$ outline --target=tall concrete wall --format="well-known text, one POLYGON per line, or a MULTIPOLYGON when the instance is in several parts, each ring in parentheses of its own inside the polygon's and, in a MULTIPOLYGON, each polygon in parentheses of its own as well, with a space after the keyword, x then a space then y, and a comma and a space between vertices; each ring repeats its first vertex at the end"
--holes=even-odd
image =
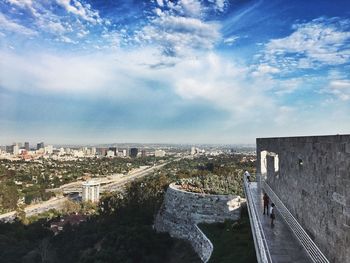
POLYGON ((326 256, 330 262, 339 263, 350 262, 350 135, 290 137, 282 138, 257 138, 257 173, 267 171, 267 182, 298 221, 304 228, 326 256), (278 164, 274 161, 278 157, 278 164), (267 150, 266 160, 264 156, 267 150))
POLYGON ((213 246, 210 241, 200 230, 196 225, 203 222, 208 223, 223 222, 227 219, 238 220, 240 217, 240 206, 242 201, 245 201, 238 196, 228 195, 214 195, 191 193, 182 190, 172 183, 167 190, 163 204, 156 218, 154 226, 157 231, 164 232, 169 232, 170 236, 189 240, 195 250, 204 262, 208 261, 213 250, 213 246))

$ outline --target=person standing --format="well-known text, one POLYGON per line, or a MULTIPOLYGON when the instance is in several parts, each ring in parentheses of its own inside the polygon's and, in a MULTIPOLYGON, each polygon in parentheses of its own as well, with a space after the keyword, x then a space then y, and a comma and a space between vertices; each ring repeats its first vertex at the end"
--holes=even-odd
POLYGON ((270 209, 271 226, 272 227, 274 227, 275 213, 275 205, 276 204, 272 203, 270 209))
POLYGON ((269 198, 267 194, 265 193, 264 192, 263 201, 263 207, 264 205, 263 209, 263 213, 265 216, 265 212, 266 210, 266 214, 269 215, 269 209, 268 211, 269 202, 269 198))
POLYGON ((248 181, 249 184, 250 182, 250 173, 247 171, 246 170, 244 174, 248 181))

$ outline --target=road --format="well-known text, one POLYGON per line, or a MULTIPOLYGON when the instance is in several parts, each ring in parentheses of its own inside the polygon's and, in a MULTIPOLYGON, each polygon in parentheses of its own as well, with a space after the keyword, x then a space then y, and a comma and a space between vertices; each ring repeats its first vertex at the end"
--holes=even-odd
MULTIPOLYGON (((51 209, 60 209, 63 207, 65 200, 66 202, 69 198, 67 197, 56 197, 46 201, 42 202, 38 204, 35 204, 27 206, 24 210, 26 214, 26 216, 32 216, 37 214, 42 213, 51 209)), ((16 215, 16 211, 13 211, 8 213, 2 214, 0 216, 0 221, 7 222, 11 222, 15 219, 16 215)))
MULTIPOLYGON (((125 175, 121 175, 117 176, 113 179, 109 179, 103 178, 99 180, 101 185, 100 190, 100 192, 109 191, 114 191, 126 184, 136 179, 141 178, 149 174, 171 162, 180 160, 182 158, 177 158, 177 159, 170 161, 154 166, 149 167, 142 170, 136 171, 131 172, 125 175)), ((79 181, 77 182, 71 183, 64 185, 59 188, 54 189, 50 189, 50 190, 63 192, 64 194, 77 193, 81 193, 82 191, 82 185, 83 181, 79 181)), ((110 177, 114 175, 109 176, 110 177)))
MULTIPOLYGON (((182 158, 177 158, 177 159, 166 162, 165 163, 150 167, 140 171, 135 171, 123 176, 121 176, 102 186, 100 192, 108 191, 112 192, 121 189, 125 185, 130 182, 143 177, 166 165, 171 162, 178 161, 182 158)), ((31 216, 47 211, 51 209, 61 209, 65 201, 70 199, 67 197, 56 197, 47 201, 32 205, 27 206, 25 209, 26 216, 31 216)), ((82 182, 73 182, 75 183, 66 184, 59 189, 65 193, 76 193, 81 192, 82 188, 82 182)), ((16 216, 16 210, 8 213, 0 215, 0 221, 9 222, 13 221, 16 216)))

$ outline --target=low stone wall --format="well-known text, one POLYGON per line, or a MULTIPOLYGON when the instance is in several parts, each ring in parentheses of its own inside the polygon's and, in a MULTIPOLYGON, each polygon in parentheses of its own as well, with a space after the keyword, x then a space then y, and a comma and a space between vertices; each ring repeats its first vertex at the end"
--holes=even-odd
POLYGON ((189 240, 203 262, 207 262, 209 259, 213 250, 213 246, 210 241, 197 226, 198 223, 208 223, 223 222, 227 219, 236 220, 240 219, 240 211, 241 203, 245 201, 238 196, 230 195, 216 195, 202 194, 187 192, 178 188, 175 184, 170 184, 170 185, 166 193, 164 201, 155 221, 155 229, 160 232, 167 232, 173 237, 189 240))

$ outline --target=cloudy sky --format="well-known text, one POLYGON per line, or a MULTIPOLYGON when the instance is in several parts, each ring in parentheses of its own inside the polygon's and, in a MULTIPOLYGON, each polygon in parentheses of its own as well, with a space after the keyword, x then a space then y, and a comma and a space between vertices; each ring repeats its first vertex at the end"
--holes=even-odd
POLYGON ((0 0, 0 144, 29 140, 34 143, 42 140, 53 143, 148 142, 221 143, 255 143, 255 137, 350 133, 350 1, 308 0, 283 1, 279 0, 98 0, 0 0))

